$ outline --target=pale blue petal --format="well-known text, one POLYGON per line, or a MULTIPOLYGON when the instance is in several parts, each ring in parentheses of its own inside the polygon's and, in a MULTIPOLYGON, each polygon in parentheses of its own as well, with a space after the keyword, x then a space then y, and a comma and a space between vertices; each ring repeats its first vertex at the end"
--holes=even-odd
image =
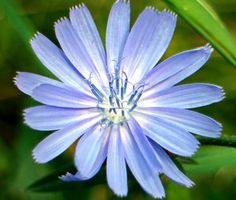
POLYGON ((194 133, 203 136, 215 138, 220 136, 222 129, 222 125, 213 119, 207 116, 193 111, 175 108, 153 107, 149 107, 145 108, 137 108, 136 111, 147 114, 153 116, 159 117, 164 119, 171 123, 172 123, 186 130, 186 131, 194 133))
POLYGON ((38 86, 42 84, 48 84, 61 86, 64 84, 60 82, 43 76, 31 73, 25 72, 18 72, 16 77, 15 78, 15 83, 19 90, 20 90, 26 94, 31 95, 32 95, 32 91, 38 86))
POLYGON ((39 102, 40 102, 47 105, 60 107, 71 108, 85 108, 96 107, 97 105, 97 100, 85 94, 67 87, 59 87, 51 85, 46 84, 42 84, 34 89, 33 92, 32 97, 39 102))
POLYGON ((57 38, 63 50, 68 58, 71 62, 86 79, 90 79, 91 75, 92 76, 92 80, 95 85, 99 85, 98 83, 102 82, 100 75, 99 77, 99 72, 94 65, 82 41, 68 19, 65 18, 60 20, 55 24, 55 30, 57 38))
POLYGON ((104 83, 108 83, 107 80, 107 75, 106 58, 105 51, 98 31, 91 15, 89 11, 86 6, 83 4, 81 6, 72 8, 70 11, 70 18, 72 26, 73 26, 82 42, 83 42, 85 49, 87 52, 98 72, 104 83))
POLYGON ((153 147, 156 151, 156 155, 161 164, 163 169, 163 173, 169 177, 171 179, 178 183, 187 187, 190 187, 194 185, 194 183, 180 171, 174 163, 163 149, 156 143, 150 140, 151 143, 153 147))
POLYGON ((84 134, 77 145, 75 152, 75 164, 77 169, 81 175, 83 177, 88 178, 94 176, 99 170, 107 155, 107 148, 110 130, 110 128, 104 128, 99 125, 95 128, 95 129, 88 133, 84 134))
POLYGON ((59 180, 60 179, 66 182, 74 182, 81 181, 83 180, 78 177, 77 178, 77 174, 74 175, 69 172, 68 172, 64 175, 59 176, 59 180))
POLYGON ((80 176, 82 175, 78 172, 75 174, 74 175, 68 172, 64 175, 59 176, 59 180, 60 179, 66 182, 75 182, 88 180, 90 178, 85 178, 80 176))
POLYGON ((126 125, 124 125, 120 127, 121 135, 121 139, 123 146, 125 154, 125 158, 128 165, 132 173, 143 189, 149 194, 155 198, 161 198, 165 196, 165 192, 159 177, 159 174, 154 172, 152 168, 150 167, 144 157, 149 155, 143 155, 141 151, 135 141, 129 129, 126 125))
POLYGON ((194 108, 208 105, 217 102, 221 101, 224 97, 223 89, 222 88, 215 85, 209 84, 197 83, 193 83, 195 84, 188 84, 176 86, 170 88, 154 94, 148 97, 143 94, 143 98, 140 101, 140 105, 144 107, 163 107, 184 108, 194 108))
POLYGON ((112 132, 111 130, 109 141, 107 157, 107 164, 106 168, 108 185, 114 192, 116 194, 119 196, 126 196, 128 191, 127 180, 127 174, 125 161, 124 156, 124 152, 120 137, 120 134, 119 125, 113 125, 112 132))
POLYGON ((203 47, 182 52, 171 57, 159 64, 150 71, 143 80, 146 84, 144 94, 146 91, 149 95, 150 94, 157 92, 170 87, 176 84, 189 76, 198 70, 206 63, 210 56, 212 51, 212 49, 208 44, 203 47))
POLYGON ((152 68, 153 68, 162 56, 166 50, 169 44, 174 32, 176 23, 176 16, 168 11, 159 12, 154 9, 149 7, 142 12, 139 16, 137 20, 132 28, 127 40, 122 58, 121 66, 123 67, 122 71, 126 72, 129 78, 134 84, 141 80, 144 75, 152 68))
POLYGON ((196 152, 199 146, 199 143, 194 136, 183 129, 162 119, 157 117, 153 117, 145 114, 141 114, 136 112, 134 115, 135 119, 139 122, 141 127, 142 127, 144 134, 153 140, 167 150, 175 154, 182 156, 190 157, 191 156, 196 152))
POLYGON ((143 155, 145 159, 148 164, 152 169, 155 173, 157 173, 161 172, 161 166, 157 159, 156 158, 155 153, 147 138, 144 134, 141 127, 135 119, 131 116, 129 117, 131 117, 127 122, 128 126, 130 130, 130 134, 132 134, 135 141, 143 155))
POLYGON ((64 108, 48 106, 35 106, 37 107, 32 107, 25 110, 24 113, 25 123, 32 128, 38 130, 42 131, 45 130, 45 131, 52 130, 57 130, 61 129, 70 124, 83 120, 91 118, 97 117, 101 114, 100 113, 97 109, 97 108, 84 109, 64 108))
POLYGON ((115 3, 114 3, 109 15, 106 33, 106 41, 107 59, 107 63, 109 70, 109 72, 114 74, 115 72, 115 67, 120 68, 119 64, 120 64, 122 53, 129 33, 130 23, 130 6, 129 2, 125 2, 125 1, 120 0, 115 3))
POLYGON ((35 53, 40 60, 45 66, 49 70, 57 77, 63 82, 72 86, 79 86, 81 90, 85 90, 89 87, 86 87, 87 84, 83 83, 84 81, 81 75, 78 71, 69 61, 61 50, 47 38, 39 32, 31 41, 31 45, 35 53))
POLYGON ((33 151, 33 156, 37 163, 45 163, 53 159, 59 155, 63 152, 73 143, 87 130, 92 128, 95 124, 99 122, 100 118, 101 117, 97 117, 97 118, 81 120, 81 121, 70 125, 65 128, 60 130, 53 133, 47 137, 36 146, 33 151))

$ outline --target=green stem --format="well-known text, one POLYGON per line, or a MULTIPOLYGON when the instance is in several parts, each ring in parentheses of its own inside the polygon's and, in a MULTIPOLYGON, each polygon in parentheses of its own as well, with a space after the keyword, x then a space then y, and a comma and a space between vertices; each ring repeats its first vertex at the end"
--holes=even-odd
POLYGON ((202 145, 214 145, 223 146, 232 147, 236 147, 236 136, 234 135, 230 136, 232 135, 223 135, 219 138, 207 138, 199 137, 198 139, 202 145))

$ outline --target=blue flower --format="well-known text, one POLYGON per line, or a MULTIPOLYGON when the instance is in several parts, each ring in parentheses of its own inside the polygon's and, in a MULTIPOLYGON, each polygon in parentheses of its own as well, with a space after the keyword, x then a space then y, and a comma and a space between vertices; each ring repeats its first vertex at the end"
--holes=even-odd
POLYGON ((59 155, 80 138, 75 151, 75 164, 78 171, 75 175, 68 173, 60 178, 65 181, 85 180, 94 176, 99 170, 102 164, 106 162, 107 179, 109 187, 119 196, 127 196, 127 165, 138 182, 147 193, 156 198, 164 197, 165 193, 159 175, 164 174, 176 182, 190 188, 194 183, 178 169, 168 155, 167 151, 180 156, 191 157, 197 150, 200 144, 191 133, 209 137, 219 137, 222 129, 221 125, 213 119, 189 109, 207 105, 220 101, 224 98, 223 90, 219 87, 214 85, 201 83, 175 85, 201 68, 211 55, 212 49, 209 45, 180 53, 158 64, 157 63, 165 52, 170 42, 174 32, 176 23, 176 15, 168 11, 158 11, 149 6, 141 13, 130 31, 130 7, 129 2, 118 0, 113 6, 110 13, 106 33, 106 52, 103 46, 100 36, 91 15, 85 5, 81 5, 70 10, 69 19, 63 18, 55 23, 55 31, 62 50, 39 32, 31 41, 32 48, 39 59, 59 80, 54 80, 43 76, 21 71, 16 77, 16 84, 19 89, 44 105, 33 107, 25 110, 25 121, 31 128, 41 131, 55 131, 36 146, 32 153, 37 163, 46 163, 59 155))

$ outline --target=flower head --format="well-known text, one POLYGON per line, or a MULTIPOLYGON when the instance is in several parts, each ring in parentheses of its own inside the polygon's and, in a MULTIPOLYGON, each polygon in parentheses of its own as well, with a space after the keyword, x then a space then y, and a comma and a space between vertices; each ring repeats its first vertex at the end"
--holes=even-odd
POLYGON ((56 36, 60 44, 61 50, 41 33, 37 33, 31 41, 32 48, 39 59, 59 80, 54 80, 43 76, 25 72, 20 72, 16 77, 16 84, 19 89, 44 105, 30 108, 25 110, 25 121, 31 128, 42 131, 55 131, 36 146, 32 153, 37 163, 45 163, 53 159, 66 150, 69 146, 80 138, 75 151, 75 162, 78 172, 74 175, 68 173, 60 178, 65 181, 72 181, 89 179, 95 175, 106 159, 107 180, 110 187, 118 196, 127 196, 127 177, 126 164, 143 189, 149 194, 159 198, 164 197, 165 193, 159 175, 164 174, 174 181, 187 187, 193 186, 193 182, 178 169, 168 155, 167 151, 177 155, 190 157, 197 151, 199 143, 191 133, 209 137, 219 137, 222 128, 220 124, 211 118, 188 109, 208 105, 223 99, 223 92, 221 88, 215 85, 199 83, 180 85, 175 85, 202 67, 205 62, 209 59, 212 49, 209 45, 177 54, 162 62, 157 64, 167 48, 174 32, 176 23, 176 15, 168 11, 159 11, 149 6, 141 13, 130 31, 130 7, 129 2, 118 0, 113 6, 109 16, 106 34, 106 52, 94 22, 87 8, 83 4, 70 10, 69 19, 65 18, 60 19, 55 25, 56 36))

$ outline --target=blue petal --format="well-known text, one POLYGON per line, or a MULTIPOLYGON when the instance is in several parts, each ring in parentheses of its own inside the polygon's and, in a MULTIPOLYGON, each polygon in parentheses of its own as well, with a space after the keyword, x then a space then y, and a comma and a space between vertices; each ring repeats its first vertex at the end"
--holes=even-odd
POLYGON ((110 73, 115 73, 115 67, 120 68, 120 66, 119 66, 124 47, 129 33, 130 23, 130 6, 129 2, 127 2, 119 0, 115 3, 114 3, 109 15, 106 33, 106 41, 107 59, 107 63, 109 70, 110 73))
POLYGON ((75 30, 68 19, 65 18, 60 20, 55 24, 55 30, 57 38, 64 52, 71 62, 77 69, 86 79, 90 79, 91 75, 91 73, 93 73, 92 75, 93 79, 92 80, 95 85, 98 85, 103 82, 100 76, 99 77, 99 72, 93 63, 93 62, 87 51, 85 46, 75 30))
POLYGON ((113 125, 112 132, 111 130, 108 148, 106 172, 107 172, 107 179, 109 187, 119 196, 126 196, 128 191, 127 182, 127 174, 125 161, 124 156, 124 152, 121 141, 120 137, 120 133, 119 126, 117 125, 113 125))
POLYGON ((92 130, 91 131, 84 134, 77 145, 75 153, 75 165, 82 177, 86 178, 90 178, 94 176, 99 170, 107 155, 107 148, 109 136, 110 128, 103 128, 99 125, 92 130))
POLYGON ((57 107, 47 106, 38 106, 30 108, 29 108, 25 110, 24 114, 25 118, 25 123, 32 128, 38 130, 47 130, 45 131, 52 130, 57 130, 61 129, 70 124, 83 120, 95 117, 99 117, 97 116, 101 114, 100 113, 96 108, 86 109, 61 108, 57 107))
POLYGON ((97 100, 85 94, 68 87, 59 87, 51 85, 46 84, 42 84, 34 89, 33 92, 32 97, 39 102, 43 103, 47 105, 60 107, 71 108, 85 108, 96 107, 97 105, 97 100))
POLYGON ((185 156, 187 157, 191 156, 197 151, 199 143, 192 134, 189 133, 183 129, 162 119, 157 117, 153 117, 145 114, 141 114, 136 112, 134 115, 135 119, 139 122, 143 130, 144 134, 153 140, 164 148, 173 153, 181 156, 185 156))
POLYGON ((122 71, 126 72, 126 73, 130 79, 134 84, 141 80, 141 79, 149 70, 155 66, 166 50, 169 44, 174 32, 176 23, 176 16, 168 11, 159 12, 149 7, 142 12, 139 16, 137 20, 132 28, 127 40, 122 58, 121 66, 123 67, 122 71))
POLYGON ((148 107, 164 107, 183 108, 194 108, 202 106, 204 106, 217 102, 221 101, 224 97, 223 89, 220 87, 210 84, 197 83, 193 84, 188 84, 177 86, 164 90, 160 92, 157 92, 152 95, 148 97, 144 94, 143 95, 141 100, 140 101, 140 105, 146 107, 145 105, 148 105, 148 107))
POLYGON ((64 175, 62 175, 58 178, 66 182, 71 182, 84 181, 89 179, 87 178, 82 177, 80 173, 78 172, 74 175, 68 172, 64 175))
POLYGON ((86 119, 76 123, 70 125, 65 128, 60 130, 53 133, 47 137, 36 146, 33 151, 33 156, 37 163, 45 163, 53 159, 59 155, 63 152, 73 143, 86 131, 90 129, 97 123, 99 122, 100 118, 101 117, 97 117, 97 118, 90 119, 86 119))
POLYGON ((123 146, 125 154, 125 158, 128 165, 132 173, 139 183, 144 190, 149 194, 155 198, 161 198, 165 196, 164 188, 163 187, 161 182, 159 178, 159 174, 158 173, 153 171, 153 170, 148 164, 146 160, 147 159, 149 155, 143 155, 142 151, 139 148, 132 135, 136 133, 131 133, 129 128, 124 124, 124 125, 120 127, 121 134, 121 139, 123 146))
POLYGON ((18 88, 19 89, 26 94, 31 95, 32 95, 32 91, 38 86, 42 84, 48 84, 61 86, 64 84, 60 82, 43 76, 31 73, 25 72, 18 72, 16 77, 15 78, 15 83, 18 88))
POLYGON ((62 51, 47 38, 39 32, 31 41, 31 45, 35 53, 42 63, 57 77, 63 82, 72 86, 79 86, 81 90, 83 90, 82 89, 86 91, 88 87, 85 86, 88 84, 83 83, 84 81, 82 76, 68 60, 62 51))
POLYGON ((135 141, 143 155, 146 161, 155 173, 159 173, 161 168, 161 166, 160 164, 156 158, 154 151, 147 138, 144 134, 141 127, 135 119, 131 116, 130 115, 131 119, 127 122, 130 130, 131 135, 132 134, 135 141))
POLYGON ((150 71, 143 80, 146 84, 145 89, 150 94, 170 87, 176 84, 189 76, 198 70, 206 63, 210 56, 212 51, 212 49, 208 44, 203 47, 182 52, 171 57, 159 64, 150 71))
POLYGON ((149 107, 147 108, 137 108, 136 111, 147 114, 153 116, 159 117, 164 119, 171 123, 172 123, 188 131, 202 136, 211 137, 216 138, 214 137, 219 137, 222 130, 222 125, 213 119, 207 116, 193 111, 175 108, 169 108, 153 107, 149 107))
POLYGON ((64 175, 59 176, 59 180, 60 179, 66 182, 73 182, 82 181, 78 176, 77 178, 77 174, 74 175, 68 172, 64 175))
POLYGON ((156 155, 161 164, 163 169, 163 173, 169 177, 171 179, 178 183, 187 187, 190 187, 194 185, 194 183, 179 170, 174 163, 163 149, 156 143, 152 141, 150 141, 153 147, 156 151, 156 155))
POLYGON ((83 4, 81 6, 72 8, 70 11, 70 18, 72 26, 73 26, 82 42, 83 42, 85 49, 87 52, 98 72, 104 83, 108 83, 107 80, 107 76, 106 57, 104 47, 97 29, 92 17, 89 11, 86 6, 83 4))

